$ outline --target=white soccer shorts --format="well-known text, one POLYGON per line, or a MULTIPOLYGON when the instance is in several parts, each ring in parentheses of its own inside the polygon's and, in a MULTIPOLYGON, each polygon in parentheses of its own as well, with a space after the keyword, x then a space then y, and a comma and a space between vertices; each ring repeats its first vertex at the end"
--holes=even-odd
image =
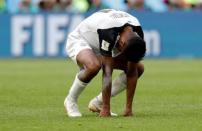
POLYGON ((83 38, 76 32, 74 32, 70 34, 67 39, 66 48, 66 52, 69 57, 77 64, 77 62, 76 58, 80 51, 84 50, 85 49, 92 49, 89 45, 87 41, 83 38))

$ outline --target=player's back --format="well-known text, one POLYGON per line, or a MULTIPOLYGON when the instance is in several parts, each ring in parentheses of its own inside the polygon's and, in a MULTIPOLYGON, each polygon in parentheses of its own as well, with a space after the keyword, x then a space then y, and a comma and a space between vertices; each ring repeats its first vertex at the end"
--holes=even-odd
POLYGON ((97 32, 97 29, 106 29, 116 27, 120 27, 127 23, 132 25, 135 26, 140 26, 140 24, 138 20, 133 16, 127 13, 122 11, 118 11, 111 9, 106 9, 95 13, 87 18, 82 22, 81 23, 78 27, 82 31, 90 31, 97 32))
POLYGON ((127 13, 122 11, 118 11, 111 9, 106 9, 95 13, 88 17, 77 26, 77 27, 70 35, 78 34, 82 37, 88 42, 91 47, 99 52, 99 44, 98 29, 108 29, 116 27, 120 28, 126 24, 129 24, 133 26, 140 26, 138 19, 127 13))

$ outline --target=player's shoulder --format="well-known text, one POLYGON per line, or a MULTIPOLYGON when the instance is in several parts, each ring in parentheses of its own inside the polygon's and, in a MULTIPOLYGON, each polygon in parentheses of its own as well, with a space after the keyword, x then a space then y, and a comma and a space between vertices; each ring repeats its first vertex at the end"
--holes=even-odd
POLYGON ((97 17, 105 19, 132 19, 136 20, 138 19, 134 16, 124 11, 112 9, 104 9, 102 10, 101 10, 97 12, 96 12, 93 14, 92 15, 93 17, 97 17))
POLYGON ((121 11, 117 10, 113 12, 112 13, 110 16, 111 17, 114 19, 116 19, 120 22, 125 24, 129 23, 128 24, 135 26, 140 26, 140 22, 139 22, 138 18, 124 11, 121 11))
POLYGON ((100 13, 109 13, 117 10, 113 9, 103 9, 97 12, 100 13))
POLYGON ((110 9, 103 9, 99 11, 94 13, 95 14, 103 14, 110 17, 123 17, 128 16, 130 15, 126 12, 120 10, 110 9))
POLYGON ((101 10, 93 14, 84 22, 88 25, 95 25, 94 27, 101 29, 105 29, 117 27, 121 27, 125 25, 125 24, 129 24, 135 26, 139 26, 140 24, 137 18, 133 16, 126 12, 118 10, 110 9, 105 9, 101 10))

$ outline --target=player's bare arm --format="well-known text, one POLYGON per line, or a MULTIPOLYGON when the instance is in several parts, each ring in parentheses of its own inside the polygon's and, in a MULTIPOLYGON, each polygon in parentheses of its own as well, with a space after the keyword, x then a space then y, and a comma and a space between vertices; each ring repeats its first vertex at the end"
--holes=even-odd
POLYGON ((127 65, 127 69, 126 73, 127 79, 126 97, 126 104, 124 114, 124 116, 131 116, 133 115, 132 108, 133 97, 134 97, 136 87, 138 78, 138 74, 137 63, 132 62, 128 62, 127 65))
POLYGON ((102 68, 103 72, 102 81, 103 85, 102 83, 103 88, 102 91, 103 100, 103 104, 100 114, 101 117, 106 117, 110 116, 110 101, 111 91, 112 79, 113 65, 113 61, 112 57, 103 56, 101 57, 102 61, 102 68))

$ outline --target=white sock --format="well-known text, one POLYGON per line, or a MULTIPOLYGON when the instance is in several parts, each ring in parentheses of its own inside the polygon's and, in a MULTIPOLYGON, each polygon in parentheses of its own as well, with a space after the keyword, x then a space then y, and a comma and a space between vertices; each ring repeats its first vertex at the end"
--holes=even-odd
MULTIPOLYGON (((119 76, 114 79, 112 83, 112 87, 111 96, 113 97, 122 92, 126 87, 126 75, 123 71, 119 76)), ((100 93, 97 97, 98 101, 102 102, 102 93, 100 93)))
POLYGON ((67 97, 69 97, 74 100, 77 101, 78 98, 81 93, 87 85, 89 83, 85 83, 78 79, 78 74, 77 74, 73 83, 69 91, 69 93, 67 97))

